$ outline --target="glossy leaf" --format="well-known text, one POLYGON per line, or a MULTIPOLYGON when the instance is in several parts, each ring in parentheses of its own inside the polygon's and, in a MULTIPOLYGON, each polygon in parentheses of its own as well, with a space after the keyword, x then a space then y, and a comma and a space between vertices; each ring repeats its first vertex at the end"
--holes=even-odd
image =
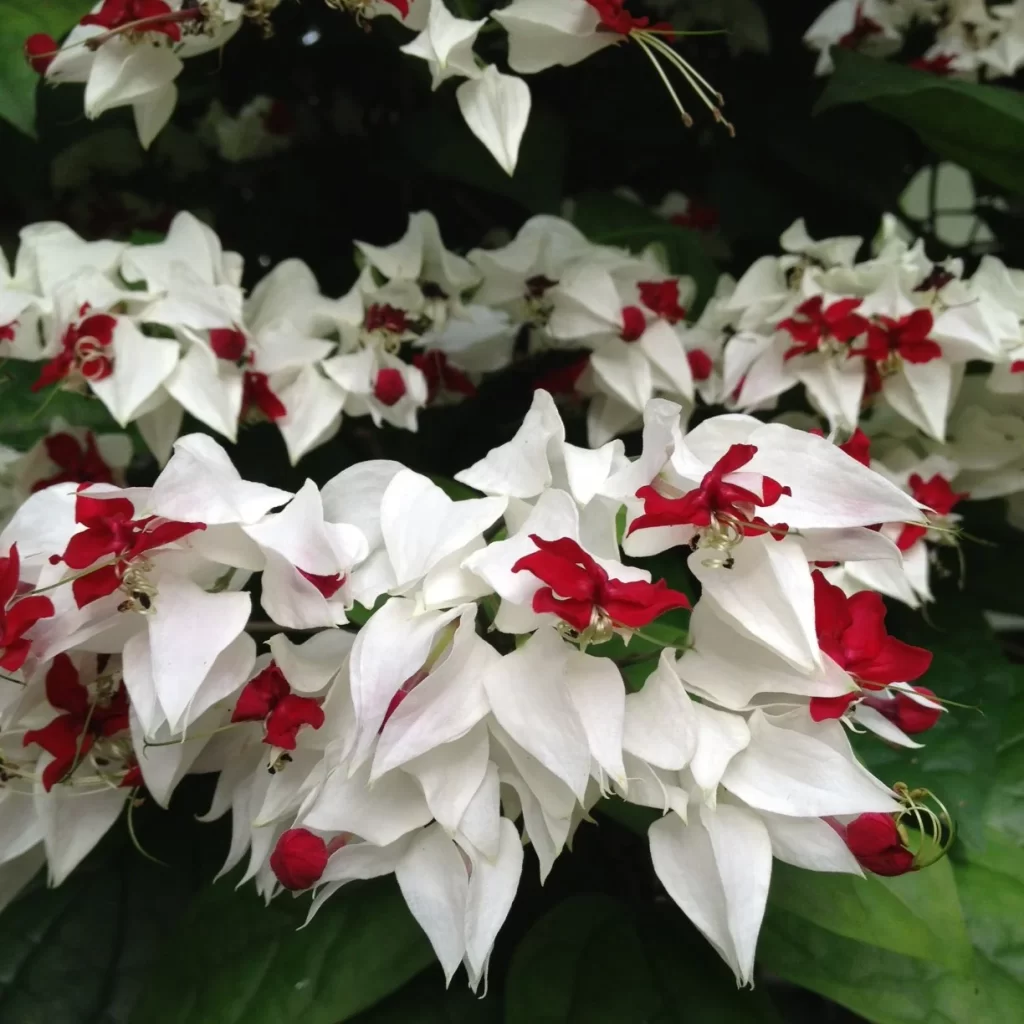
POLYGON ((342 1024, 401 987, 433 960, 429 944, 409 914, 395 884, 390 882, 354 884, 330 900, 306 929, 297 930, 305 918, 309 900, 282 895, 267 907, 250 886, 235 891, 227 880, 208 888, 184 916, 133 1017, 132 1024, 244 1024, 342 1024))
POLYGON ((817 112, 852 103, 864 103, 910 127, 935 154, 968 168, 992 182, 1022 194, 1024 188, 1024 94, 1008 88, 979 84, 911 69, 892 61, 873 59, 848 50, 836 50, 836 68, 816 108, 817 112))
POLYGON ((770 899, 773 906, 836 934, 900 954, 936 962, 957 971, 970 966, 971 952, 951 867, 946 859, 926 869, 899 878, 885 879, 872 875, 862 878, 850 875, 809 872, 778 862, 774 863, 770 899))
POLYGON ((622 1024, 627 1021, 669 1024, 683 1020, 697 1024, 774 1024, 778 1019, 769 1001, 763 995, 736 989, 732 975, 695 931, 689 928, 674 909, 664 912, 635 912, 607 896, 595 893, 579 893, 565 900, 537 922, 515 951, 506 981, 505 1024, 622 1024))

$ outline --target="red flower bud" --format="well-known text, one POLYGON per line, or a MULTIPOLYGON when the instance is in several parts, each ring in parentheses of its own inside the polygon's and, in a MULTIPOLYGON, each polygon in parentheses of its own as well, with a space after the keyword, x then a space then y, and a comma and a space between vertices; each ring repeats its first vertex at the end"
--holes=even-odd
POLYGON ((876 874, 886 876, 899 876, 915 869, 913 853, 905 847, 894 817, 883 813, 864 813, 846 826, 845 837, 847 845, 861 866, 876 874))
POLYGON ((281 835, 270 858, 270 867, 282 885, 291 891, 300 891, 308 889, 317 883, 325 870, 330 854, 325 840, 302 828, 288 830, 281 835))
POLYGON ((390 407, 395 405, 406 393, 406 387, 404 379, 400 371, 393 368, 385 368, 378 372, 374 386, 374 396, 384 405, 390 407))
POLYGON ((53 37, 47 34, 33 34, 26 39, 24 46, 24 51, 27 61, 34 71, 41 75, 45 74, 55 57, 60 46, 53 37))

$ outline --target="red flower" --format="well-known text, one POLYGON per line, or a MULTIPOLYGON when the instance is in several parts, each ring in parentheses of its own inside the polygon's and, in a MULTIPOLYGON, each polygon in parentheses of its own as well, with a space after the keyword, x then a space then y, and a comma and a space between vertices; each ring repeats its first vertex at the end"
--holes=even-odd
POLYGON ((15 320, 6 324, 0 325, 0 342, 5 341, 13 342, 15 339, 15 333, 19 322, 15 320))
POLYGON ((408 320, 405 312, 398 308, 384 304, 373 304, 366 310, 364 318, 364 327, 368 332, 383 331, 395 334, 404 334, 408 329, 408 320))
POLYGON ((62 432, 46 437, 43 441, 48 457, 58 468, 58 473, 38 481, 32 487, 33 492, 64 482, 114 484, 113 470, 105 462, 97 447, 96 438, 92 432, 86 433, 83 446, 72 434, 62 432))
POLYGON ((927 337, 934 325, 932 313, 926 309, 920 309, 897 320, 884 316, 877 316, 868 326, 865 348, 850 353, 863 356, 877 364, 886 362, 892 355, 897 355, 907 362, 915 364, 926 363, 942 357, 942 349, 938 343, 927 337))
POLYGON ((153 516, 136 520, 134 506, 129 499, 92 497, 80 491, 76 499, 75 522, 87 528, 71 537, 62 556, 51 558, 53 562, 63 561, 70 569, 78 571, 88 569, 101 559, 112 558, 112 562, 74 580, 71 587, 79 609, 118 590, 132 561, 150 550, 170 544, 192 533, 206 528, 204 524, 172 521, 153 516))
POLYGON ((374 395, 376 399, 386 406, 390 407, 396 405, 406 393, 406 385, 400 370, 393 368, 385 368, 378 371, 374 386, 374 395))
POLYGON ((271 389, 267 375, 263 373, 252 371, 246 371, 243 380, 243 396, 242 403, 243 415, 257 411, 272 422, 284 418, 287 414, 287 409, 281 400, 271 389))
POLYGON ((428 390, 428 401, 433 402, 440 393, 445 392, 472 397, 477 394, 477 389, 468 376, 450 364, 445 353, 440 350, 432 349, 414 355, 412 362, 424 375, 428 390))
POLYGON ((871 18, 864 15, 863 10, 863 3, 857 5, 854 26, 850 31, 838 40, 837 46, 849 49, 855 49, 867 38, 883 31, 882 26, 871 18))
POLYGON ((742 524, 763 525, 762 521, 753 516, 754 508, 772 506, 784 495, 791 495, 791 490, 769 477, 762 477, 761 494, 735 484, 726 482, 725 477, 736 472, 752 460, 757 451, 756 446, 747 444, 733 444, 704 477, 699 487, 678 498, 668 498, 661 495, 652 487, 642 487, 636 494, 645 501, 645 513, 632 522, 629 531, 661 526, 688 525, 708 528, 716 518, 730 517, 742 524))
POLYGON ((47 34, 33 34, 26 39, 24 46, 24 53, 29 64, 36 73, 43 75, 52 63, 59 49, 59 45, 53 37, 47 34))
POLYGON ((932 660, 931 652, 902 642, 887 634, 885 627, 886 608, 879 593, 864 591, 847 598, 841 589, 829 583, 820 571, 814 571, 813 578, 815 601, 815 624, 820 648, 842 668, 868 689, 878 689, 895 682, 912 682, 927 672, 932 660))
POLYGON ((326 575, 320 575, 307 572, 301 568, 297 571, 316 588, 326 600, 333 598, 345 583, 346 577, 340 574, 326 575))
POLYGON ((600 18, 601 26, 615 33, 627 36, 633 31, 651 28, 658 30, 670 30, 671 26, 664 23, 651 26, 649 17, 635 17, 625 10, 626 0, 587 0, 590 6, 596 10, 600 18))
MULTIPOLYGON (((870 467, 871 459, 870 451, 871 445, 871 440, 859 426, 850 438, 845 442, 837 446, 842 451, 866 467, 870 467)), ((817 436, 824 437, 823 430, 816 429, 809 432, 817 436)))
POLYGON ((301 891, 310 888, 318 882, 326 868, 330 855, 327 843, 320 837, 302 828, 288 830, 281 835, 269 859, 270 867, 281 884, 290 891, 301 891))
POLYGON ((669 221, 676 226, 706 232, 714 230, 719 224, 719 214, 718 209, 712 206, 699 204, 691 201, 686 211, 669 216, 669 221))
POLYGON ((79 20, 81 25, 96 25, 109 30, 119 29, 134 22, 147 19, 156 19, 165 14, 169 16, 166 20, 155 20, 151 23, 140 27, 141 31, 161 33, 176 42, 181 40, 181 31, 177 21, 197 19, 202 16, 200 8, 179 12, 172 12, 168 4, 161 0, 104 0, 102 8, 96 13, 88 14, 79 20), (189 18, 181 18, 181 14, 189 14, 189 18))
POLYGON ((640 340, 646 329, 646 318, 642 310, 636 306, 628 306, 623 308, 621 313, 623 326, 619 337, 624 341, 630 343, 640 340))
POLYGON ((1024 373, 1024 360, 1018 360, 1012 362, 1010 366, 1010 373, 1024 373))
POLYGON ((673 325, 685 319, 686 311, 679 303, 679 284, 677 280, 671 279, 660 282, 640 282, 638 286, 641 301, 643 305, 669 323, 673 325))
POLYGON ((615 625, 638 630, 672 608, 690 608, 689 601, 684 594, 668 589, 663 579, 654 584, 642 581, 627 582, 610 579, 606 571, 576 542, 568 538, 549 541, 532 534, 531 539, 539 550, 518 560, 512 568, 513 572, 528 571, 548 585, 537 591, 533 598, 532 609, 539 613, 553 612, 581 633, 590 626, 596 613, 605 615, 615 625))
POLYGON ((97 739, 112 736, 129 728, 129 702, 123 682, 119 682, 113 694, 106 698, 94 698, 80 680, 78 671, 68 656, 62 653, 56 656, 47 674, 45 683, 47 700, 55 708, 63 712, 43 728, 26 732, 23 739, 24 747, 35 743, 51 754, 53 759, 44 770, 42 778, 44 789, 49 792, 54 785, 62 780, 89 751, 97 739))
MULTIPOLYGON (((939 517, 947 516, 958 503, 970 497, 968 492, 953 492, 948 481, 938 473, 926 482, 919 474, 912 474, 908 481, 913 497, 918 501, 927 506, 939 517)), ((905 551, 927 534, 928 527, 915 524, 907 524, 903 528, 896 542, 899 549, 905 551)))
POLYGON ((848 847, 862 867, 876 874, 886 876, 898 876, 914 870, 914 857, 912 852, 905 847, 895 820, 891 815, 876 812, 862 814, 845 826, 844 837, 848 847))
POLYGON ((318 730, 324 723, 325 717, 319 700, 293 694, 287 681, 276 663, 272 661, 266 668, 246 684, 239 697, 231 717, 231 722, 262 721, 265 725, 264 743, 287 750, 296 749, 298 731, 304 724, 318 730))
POLYGON ((63 334, 61 352, 44 365, 37 380, 31 387, 32 392, 37 392, 64 379, 74 372, 91 381, 98 381, 109 377, 113 371, 113 358, 106 353, 112 344, 117 322, 116 318, 107 314, 85 315, 89 308, 86 304, 79 313, 84 317, 78 324, 71 324, 63 334))
POLYGON ((707 380, 711 375, 713 371, 713 362, 711 358, 707 353, 700 349, 695 349, 687 353, 687 357, 693 379, 698 382, 707 380))
POLYGON ((268 134, 284 137, 292 135, 296 128, 294 113, 289 105, 278 99, 274 99, 267 114, 263 118, 264 127, 268 134))
POLYGON ((534 390, 543 389, 554 395, 571 395, 576 393, 576 389, 579 379, 589 366, 589 355, 584 355, 563 366, 558 367, 543 374, 536 378, 533 383, 534 390))
POLYGON ((844 299, 833 303, 827 308, 823 308, 823 297, 816 296, 801 304, 797 309, 795 316, 783 320, 777 325, 777 329, 787 331, 796 343, 784 355, 785 360, 801 355, 806 355, 818 352, 823 343, 833 341, 846 344, 869 329, 868 320, 853 311, 861 305, 861 299, 844 299))
POLYGON ((949 76, 954 70, 952 66, 955 59, 955 55, 945 54, 940 54, 930 58, 921 57, 909 62, 908 67, 941 76, 949 76))
POLYGON ((229 328, 210 329, 209 338, 211 347, 215 355, 219 358, 237 364, 246 358, 247 340, 245 334, 241 331, 229 328))
POLYGON ((7 557, 0 557, 0 669, 9 672, 17 671, 22 667, 29 653, 31 642, 23 635, 40 620, 54 615, 55 610, 51 600, 43 595, 29 596, 16 599, 20 581, 20 557, 15 543, 10 549, 7 557))
POLYGON ((838 719, 843 717, 852 703, 858 700, 861 696, 860 690, 856 690, 836 697, 811 697, 809 708, 811 719, 815 722, 819 722, 832 719, 838 719))
MULTIPOLYGON (((865 702, 878 711, 910 736, 930 730, 938 721, 943 713, 940 707, 928 707, 915 700, 903 690, 891 691, 891 698, 869 697, 865 702)), ((935 693, 926 687, 916 686, 912 689, 921 696, 935 700, 935 693)))

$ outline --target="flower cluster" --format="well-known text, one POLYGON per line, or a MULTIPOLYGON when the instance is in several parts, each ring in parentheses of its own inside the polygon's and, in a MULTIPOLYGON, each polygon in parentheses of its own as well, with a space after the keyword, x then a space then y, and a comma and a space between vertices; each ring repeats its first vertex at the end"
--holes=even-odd
MULTIPOLYGON (((46 34, 31 35, 24 45, 29 64, 50 84, 85 83, 85 115, 91 119, 114 107, 131 106, 141 144, 147 148, 172 116, 177 100, 176 80, 183 68, 182 59, 222 47, 237 32, 245 15, 265 21, 279 0, 100 0, 60 44, 46 34)), ((482 61, 472 49, 489 19, 472 20, 453 16, 444 0, 326 0, 329 5, 350 12, 364 26, 381 14, 398 18, 418 35, 401 50, 428 63, 433 90, 449 79, 462 79, 455 96, 466 123, 506 173, 513 175, 531 110, 531 91, 523 79, 482 61)), ((677 33, 670 25, 631 15, 624 0, 514 0, 491 16, 508 34, 508 64, 520 74, 532 74, 557 65, 571 66, 607 47, 631 40, 651 59, 686 125, 693 123, 663 68, 674 68, 719 121, 732 129, 721 113, 722 97, 670 45, 677 33)), ((219 142, 232 155, 245 125, 227 126, 219 142)), ((265 139, 267 151, 278 148, 265 139)))
POLYGON ((122 428, 133 422, 161 463, 166 460, 186 412, 233 442, 240 425, 260 418, 277 424, 293 461, 336 434, 344 413, 415 431, 418 413, 426 404, 472 396, 482 375, 508 366, 517 335, 527 334, 526 355, 554 348, 571 350, 574 360, 562 373, 562 389, 592 395, 590 433, 596 444, 639 422, 646 404, 656 393, 692 405, 695 386, 711 373, 709 356, 685 348, 683 303, 693 294, 692 282, 670 275, 652 252, 638 257, 618 248, 594 245, 568 222, 543 215, 528 222, 508 246, 459 256, 445 248, 435 218, 425 212, 412 214, 406 234, 389 247, 356 243, 363 269, 353 288, 339 300, 324 297, 306 264, 291 259, 274 268, 246 298, 239 285, 243 266, 238 255, 224 251, 214 232, 188 213, 176 216, 164 241, 145 245, 84 241, 65 226, 51 223, 25 228, 13 271, 0 279, 0 356, 41 362, 36 389, 73 388, 95 394, 122 428))
POLYGON ((908 59, 909 66, 935 74, 964 76, 981 80, 1013 76, 1024 63, 1024 5, 1018 0, 993 5, 980 0, 834 0, 807 30, 803 39, 818 53, 817 74, 827 74, 834 68, 830 52, 835 46, 887 58, 903 51, 907 37, 913 33, 925 33, 930 40, 923 52, 908 59))
MULTIPOLYGON (((183 436, 151 488, 55 481, 31 494, 0 535, 0 666, 3 670, 0 876, 11 893, 44 860, 53 884, 62 882, 108 829, 144 799, 165 807, 186 773, 220 773, 207 820, 231 813, 232 840, 224 871, 236 869, 265 896, 316 888, 311 914, 349 880, 393 874, 450 979, 461 963, 476 988, 518 886, 528 841, 543 879, 601 798, 615 797, 662 813, 650 828, 651 857, 662 884, 744 982, 749 982, 774 857, 813 870, 897 874, 924 866, 936 839, 913 831, 923 794, 877 781, 856 761, 844 724, 910 747, 944 712, 925 679, 931 654, 888 635, 881 598, 867 591, 850 597, 825 579, 820 564, 901 562, 901 547, 876 524, 927 532, 929 509, 851 453, 812 432, 739 415, 711 417, 686 434, 680 405, 653 398, 643 412, 643 452, 631 461, 617 439, 592 450, 571 445, 551 395, 540 389, 518 433, 457 477, 481 496, 455 501, 427 477, 383 459, 352 465, 320 488, 309 480, 294 494, 242 478, 218 443, 204 434, 183 436), (279 630, 260 653, 249 631, 255 577, 263 615, 279 630)), ((581 285, 564 321, 634 334, 633 313, 593 310, 581 285)), ((938 514, 946 492, 927 481, 920 494, 938 514)), ((671 288, 649 293, 664 316, 674 309, 671 288)), ((395 313, 379 310, 377 331, 396 333, 395 313)), ((524 301, 515 278, 508 301, 524 301)))
POLYGON ((741 411, 770 411, 785 393, 799 388, 853 457, 881 472, 928 508, 928 530, 884 523, 879 530, 903 551, 903 563, 884 566, 848 562, 840 569, 825 567, 824 572, 848 590, 873 589, 914 606, 930 600, 929 569, 937 546, 956 544, 957 505, 968 498, 1010 497, 1024 490, 1019 468, 1024 387, 1022 274, 987 255, 973 276, 965 277, 961 260, 931 261, 920 242, 909 244, 892 218, 886 218, 868 259, 858 260, 864 242, 855 236, 814 241, 800 220, 781 236, 782 255, 762 257, 735 283, 725 278, 702 320, 716 323, 705 344, 713 354, 718 390, 709 399, 741 411), (989 375, 965 375, 968 362, 991 364, 989 375))

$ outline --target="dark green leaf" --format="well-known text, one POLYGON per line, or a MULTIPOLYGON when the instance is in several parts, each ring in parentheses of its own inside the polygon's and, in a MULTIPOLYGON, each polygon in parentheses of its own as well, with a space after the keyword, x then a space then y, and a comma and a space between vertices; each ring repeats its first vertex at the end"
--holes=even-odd
POLYGON ((697 314, 713 292, 717 281, 718 270, 700 233, 676 225, 664 220, 642 205, 610 194, 589 192, 579 197, 575 204, 574 223, 594 243, 624 247, 637 253, 651 244, 663 247, 671 272, 693 276, 697 286, 697 298, 690 313, 697 314))
POLYGON ((935 654, 932 666, 920 682, 943 698, 969 707, 950 707, 939 723, 922 738, 926 745, 920 750, 896 750, 867 735, 857 745, 859 753, 875 774, 889 784, 899 781, 932 790, 948 807, 964 840, 975 847, 983 845, 986 806, 995 770, 1003 718, 1015 670, 1003 656, 977 605, 971 605, 954 587, 942 587, 929 613, 931 623, 900 605, 889 609, 888 631, 901 640, 927 648, 935 654))
POLYGON ((778 862, 774 863, 770 899, 773 906, 839 935, 901 954, 935 962, 955 970, 970 968, 971 950, 949 861, 943 860, 925 870, 894 879, 885 879, 872 875, 860 879, 852 875, 809 872, 778 862))
POLYGON ((502 1019, 500 998, 493 995, 481 999, 457 978, 446 991, 439 971, 428 971, 374 1008, 352 1019, 352 1024, 501 1024, 502 1019))
POLYGON ((250 886, 236 891, 227 880, 207 889, 181 920, 177 935, 167 944, 165 957, 148 983, 132 1024, 340 1024, 368 1009, 406 983, 433 960, 428 942, 409 914, 394 882, 390 881, 353 884, 331 899, 305 929, 297 930, 305 918, 309 899, 292 899, 286 894, 266 906, 250 886))
POLYGON ((566 149, 565 134, 558 116, 541 106, 533 109, 522 143, 515 175, 510 178, 468 129, 453 100, 446 101, 438 99, 406 128, 405 141, 414 158, 431 173, 445 179, 461 182, 489 193, 513 199, 532 213, 557 213, 561 201, 566 149))
POLYGON ((894 62, 873 59, 843 48, 835 52, 836 68, 817 106, 817 112, 852 103, 863 103, 907 125, 938 155, 949 159, 1014 192, 1024 193, 1024 94, 1011 89, 973 83, 915 70, 894 62))
POLYGON ((642 946, 627 910, 609 897, 598 894, 580 894, 564 901, 535 925, 515 951, 506 984, 505 1020, 507 1024, 617 1024, 630 1020, 647 1020, 658 1007, 653 988, 654 980, 642 946))
POLYGON ((733 1024, 772 1024, 779 1019, 764 995, 738 990, 730 972, 696 931, 688 927, 675 909, 665 912, 635 913, 606 895, 583 893, 570 897, 535 924, 515 952, 506 982, 505 1024, 623 1024, 642 1021, 646 1024, 733 1024))
POLYGON ((88 0, 47 0, 41 3, 36 0, 0 0, 0 116, 28 135, 35 135, 36 92, 40 76, 29 66, 24 53, 25 40, 31 35, 45 32, 59 39, 92 7, 88 0))
POLYGON ((52 419, 59 417, 72 425, 86 427, 101 432, 115 432, 121 430, 100 400, 94 397, 62 390, 52 387, 38 393, 31 392, 31 385, 38 377, 41 363, 8 360, 0 370, 0 441, 24 451, 46 433, 52 419))

